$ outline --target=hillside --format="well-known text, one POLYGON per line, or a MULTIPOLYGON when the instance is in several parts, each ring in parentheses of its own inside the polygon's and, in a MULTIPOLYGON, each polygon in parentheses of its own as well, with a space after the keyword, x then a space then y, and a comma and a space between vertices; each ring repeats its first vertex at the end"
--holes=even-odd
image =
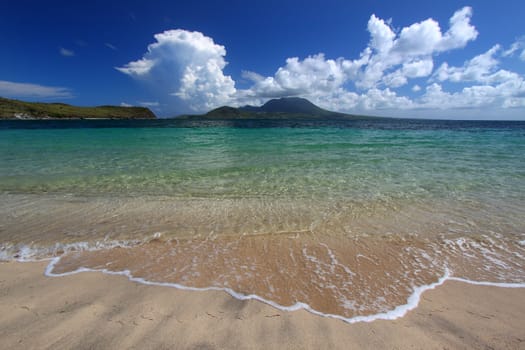
POLYGON ((155 114, 147 108, 141 107, 100 106, 94 107, 81 107, 60 103, 40 103, 30 102, 8 99, 0 97, 0 119, 156 119, 155 114))
POLYGON ((260 107, 248 106, 241 107, 238 109, 245 111, 273 113, 290 113, 305 114, 319 116, 328 116, 341 115, 341 114, 325 110, 317 106, 306 99, 297 97, 291 97, 289 98, 283 98, 270 100, 260 107))
POLYGON ((202 115, 188 115, 180 116, 177 118, 190 119, 326 119, 331 118, 354 119, 368 119, 373 117, 353 115, 329 111, 321 108, 312 103, 306 99, 297 97, 291 97, 287 98, 273 99, 260 106, 245 106, 237 108, 233 107, 225 106, 214 109, 202 115))

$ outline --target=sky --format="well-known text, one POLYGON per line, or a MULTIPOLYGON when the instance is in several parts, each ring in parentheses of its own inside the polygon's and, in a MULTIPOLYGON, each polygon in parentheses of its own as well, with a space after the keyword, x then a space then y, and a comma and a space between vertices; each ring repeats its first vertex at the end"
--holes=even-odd
POLYGON ((329 110, 358 114, 399 117, 465 119, 525 119, 525 1, 424 1, 277 0, 173 1, 50 1, 6 0, 0 2, 0 96, 30 101, 61 102, 78 105, 101 105, 146 106, 162 118, 188 113, 201 113, 220 106, 259 105, 273 98, 299 96, 329 110))

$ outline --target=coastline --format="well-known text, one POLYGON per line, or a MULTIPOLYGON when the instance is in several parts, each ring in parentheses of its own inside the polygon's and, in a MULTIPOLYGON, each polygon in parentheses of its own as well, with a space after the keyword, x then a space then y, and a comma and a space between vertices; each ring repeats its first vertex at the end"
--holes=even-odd
POLYGON ((209 291, 197 292, 157 286, 150 286, 129 281, 127 277, 88 272, 53 278, 44 275, 48 261, 35 262, 0 262, 0 337, 5 348, 116 348, 197 348, 202 349, 229 348, 347 348, 351 345, 361 348, 407 348, 411 347, 431 349, 456 348, 476 348, 517 349, 525 346, 525 331, 522 326, 525 322, 525 288, 509 288, 475 285, 455 280, 448 280, 434 289, 425 291, 417 307, 401 318, 349 324, 339 320, 318 316, 304 310, 286 312, 255 300, 237 300, 223 291, 209 291))

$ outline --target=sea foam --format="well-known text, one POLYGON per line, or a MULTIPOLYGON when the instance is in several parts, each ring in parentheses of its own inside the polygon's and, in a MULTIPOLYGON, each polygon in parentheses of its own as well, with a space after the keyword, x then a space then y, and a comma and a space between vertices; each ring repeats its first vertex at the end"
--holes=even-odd
POLYGON ((403 317, 410 311, 417 307, 421 299, 422 294, 427 291, 442 285, 449 280, 462 282, 475 285, 500 287, 509 288, 525 288, 525 283, 498 283, 482 281, 473 281, 466 279, 451 276, 450 270, 447 267, 443 276, 433 283, 414 287, 412 294, 408 297, 406 303, 395 307, 394 309, 384 312, 363 316, 345 317, 340 315, 321 312, 302 302, 298 302, 290 306, 284 306, 255 294, 245 294, 237 292, 230 288, 208 287, 203 288, 187 286, 178 283, 156 282, 133 276, 129 270, 117 271, 113 271, 106 269, 94 269, 82 267, 72 271, 61 273, 54 273, 53 270, 56 264, 60 261, 60 257, 52 258, 45 270, 45 275, 51 277, 57 277, 68 276, 84 272, 99 272, 110 275, 115 275, 126 276, 130 281, 146 285, 176 288, 177 289, 191 291, 223 291, 235 298, 239 300, 254 300, 262 302, 282 311, 291 311, 304 310, 319 316, 341 320, 347 323, 370 322, 378 320, 394 320, 403 317))

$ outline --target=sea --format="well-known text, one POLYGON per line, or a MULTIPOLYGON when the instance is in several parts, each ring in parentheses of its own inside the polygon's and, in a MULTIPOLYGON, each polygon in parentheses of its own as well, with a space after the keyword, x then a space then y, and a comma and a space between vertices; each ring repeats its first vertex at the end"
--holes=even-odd
POLYGON ((505 287, 525 287, 525 122, 385 119, 357 120, 128 120, 0 121, 0 261, 48 261, 46 276, 60 276, 88 271, 127 275, 134 282, 193 290, 222 290, 239 299, 256 299, 284 310, 304 309, 319 315, 354 322, 397 318, 416 306, 422 292, 450 280, 505 287))

